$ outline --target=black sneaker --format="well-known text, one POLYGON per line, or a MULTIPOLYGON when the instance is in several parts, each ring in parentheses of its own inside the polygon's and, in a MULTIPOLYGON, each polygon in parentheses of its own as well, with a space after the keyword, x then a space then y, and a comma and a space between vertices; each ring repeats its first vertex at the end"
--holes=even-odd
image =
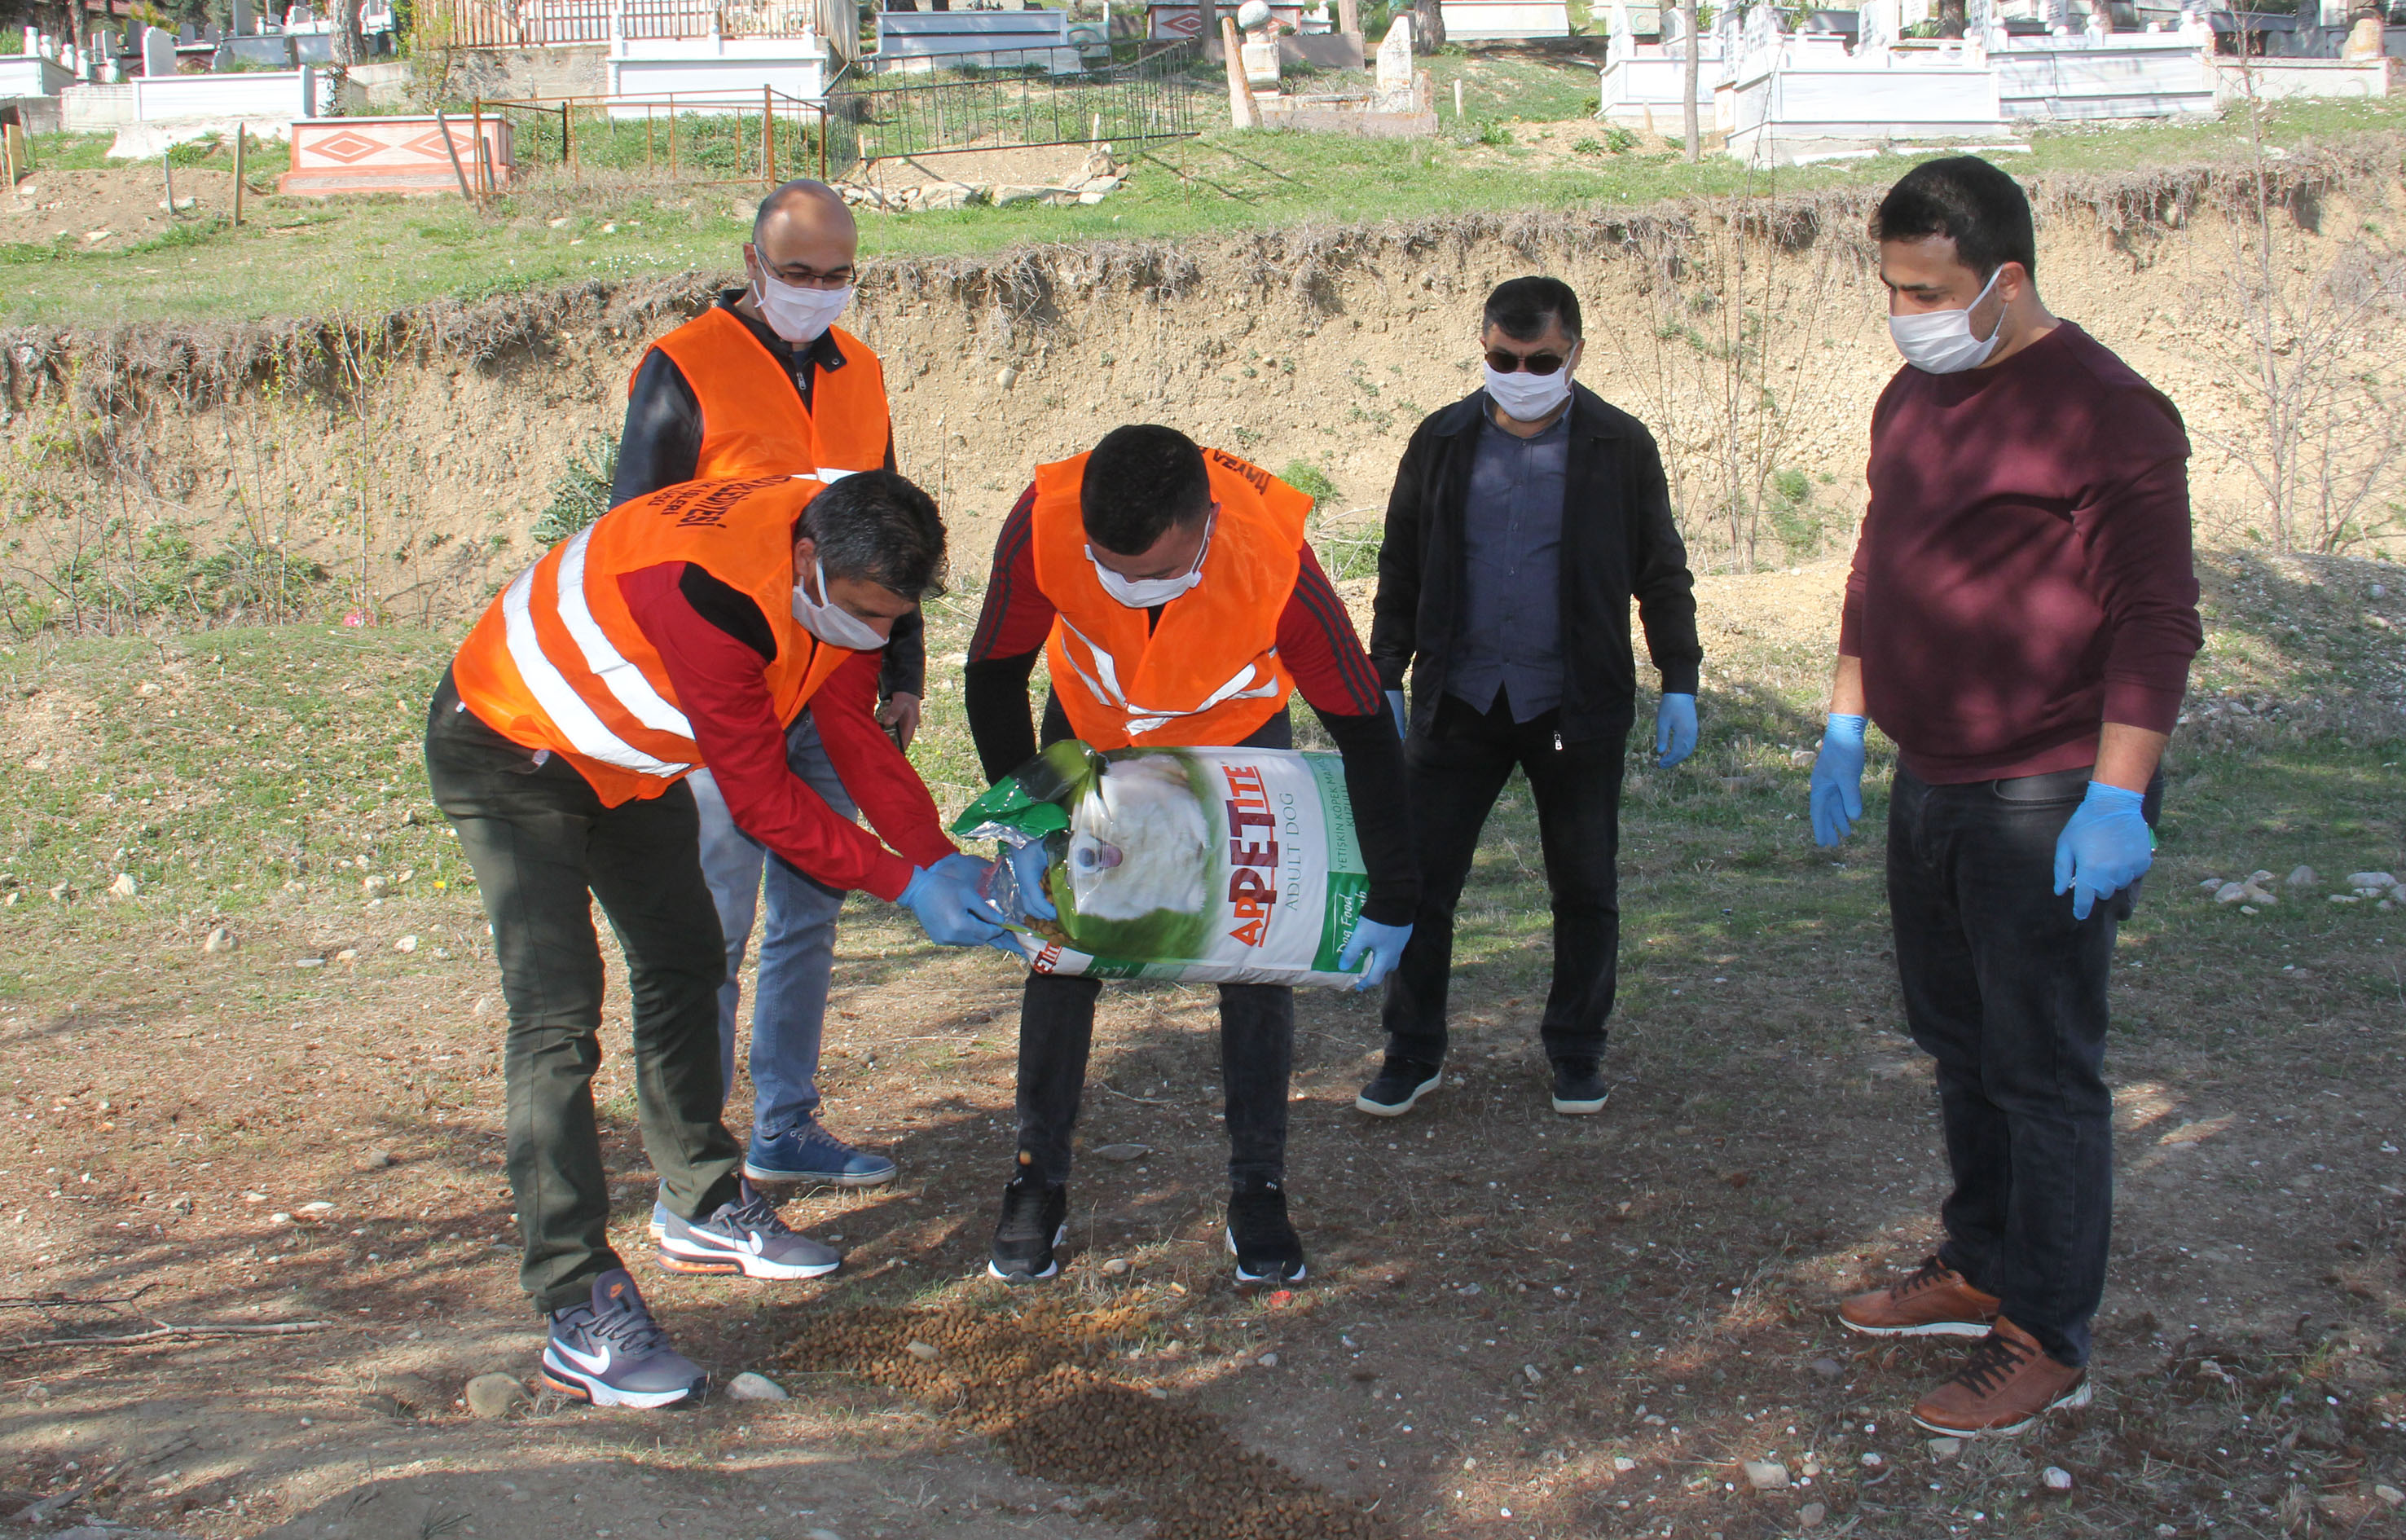
POLYGON ((1067 1184, 1051 1184, 1033 1175, 1023 1175, 1011 1181, 1004 1190, 1002 1210, 990 1246, 989 1275, 1013 1284, 1054 1278, 1059 1269, 1054 1250, 1066 1239, 1067 1184))
POLYGON ((842 1253, 796 1233, 784 1223, 773 1202, 739 1178, 738 1200, 723 1205, 705 1220, 687 1222, 672 1211, 661 1216, 658 1260, 664 1269, 684 1274, 741 1275, 754 1279, 800 1279, 822 1277, 841 1266, 842 1253))
POLYGON ((1299 1236, 1287 1217, 1285 1195, 1279 1180, 1256 1180, 1230 1194, 1225 1236, 1227 1247, 1237 1259, 1237 1278, 1240 1285, 1299 1283, 1306 1278, 1306 1263, 1299 1236))
POLYGON ((658 1408, 699 1397, 707 1379, 703 1371, 671 1349, 666 1335, 648 1311, 630 1275, 621 1267, 595 1279, 590 1301, 552 1312, 540 1378, 546 1386, 566 1395, 602 1406, 658 1408))
POLYGON ((1380 1117, 1398 1117, 1411 1110, 1421 1096, 1442 1086, 1441 1069, 1437 1064, 1389 1054, 1379 1075, 1357 1095, 1355 1105, 1359 1111, 1380 1117))
POLYGON ((1552 1062, 1551 1109, 1559 1114, 1571 1115, 1593 1114, 1602 1110, 1609 1097, 1611 1086, 1602 1074, 1599 1060, 1588 1058, 1564 1058, 1552 1062))

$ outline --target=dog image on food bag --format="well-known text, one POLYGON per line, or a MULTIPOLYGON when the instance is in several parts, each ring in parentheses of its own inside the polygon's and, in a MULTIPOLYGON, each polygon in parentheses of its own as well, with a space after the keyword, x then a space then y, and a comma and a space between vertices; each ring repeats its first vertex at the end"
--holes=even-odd
POLYGON ((1101 921, 1133 921, 1164 911, 1183 914, 1200 913, 1209 897, 1213 837, 1204 810, 1178 756, 1126 758, 1111 764, 1071 808, 1066 870, 1077 913, 1101 921))

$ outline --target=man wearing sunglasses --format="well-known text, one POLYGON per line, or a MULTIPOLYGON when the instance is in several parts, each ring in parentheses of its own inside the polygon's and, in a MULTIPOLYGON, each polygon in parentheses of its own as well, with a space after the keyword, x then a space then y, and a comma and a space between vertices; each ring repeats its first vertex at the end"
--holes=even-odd
POLYGON ((1635 597, 1662 687, 1655 744, 1659 766, 1676 766, 1694 749, 1700 659, 1690 574, 1656 445, 1644 426, 1572 381, 1582 350, 1579 301, 1565 283, 1535 276, 1503 283, 1487 299, 1481 330, 1484 388, 1423 420, 1406 449, 1387 511, 1370 649, 1402 731, 1406 671, 1413 691, 1404 754, 1422 887, 1412 937, 1385 995, 1386 1059, 1355 1105, 1372 1116, 1399 1117, 1441 1083, 1454 912, 1486 816, 1516 767, 1527 777, 1536 809, 1553 920, 1554 976, 1540 1026, 1556 1113, 1597 1113, 1610 1093, 1602 1067, 1617 981, 1619 797, 1637 685, 1628 615, 1635 597))
MULTIPOLYGON (((835 322, 856 292, 857 239, 856 221, 839 195, 818 181, 793 180, 759 204, 750 242, 742 247, 747 284, 723 292, 707 311, 657 341, 633 374, 614 482, 614 506, 688 480, 800 474, 830 484, 857 472, 895 468, 888 406, 879 356, 835 322)), ((753 1024, 754 1125, 743 1165, 752 1180, 870 1187, 892 1180, 898 1168, 889 1157, 856 1148, 818 1124, 815 1080, 842 893, 808 878, 739 827, 729 812, 731 792, 710 769, 689 778, 700 814, 702 860, 727 946, 727 972, 719 997, 722 1081, 731 1092, 742 966, 765 883, 766 906, 753 1024)), ((924 664, 923 623, 915 608, 895 620, 880 671, 877 721, 906 750, 919 720, 924 664)), ((795 718, 787 737, 789 769, 842 817, 856 816, 856 802, 836 774, 811 711, 795 718)))

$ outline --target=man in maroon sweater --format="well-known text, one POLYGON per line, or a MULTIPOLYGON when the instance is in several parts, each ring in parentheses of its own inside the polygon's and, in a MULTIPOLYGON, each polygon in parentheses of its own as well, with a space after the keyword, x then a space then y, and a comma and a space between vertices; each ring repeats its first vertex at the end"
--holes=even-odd
POLYGON ((2102 1075, 2111 951, 2151 859, 2163 752, 2200 643, 2183 425, 2172 403, 2078 327, 2049 315, 2036 292, 2033 218, 2019 186, 1984 160, 1958 156, 1918 165, 1888 193, 1874 219, 1894 341, 1906 360, 1874 410, 1867 509, 1847 591, 1828 726, 1811 779, 1816 840, 1833 846, 1861 814, 1865 717, 1877 722, 1900 750, 1889 812, 1887 875, 1903 996, 1914 1039, 1934 1057, 1952 1180, 1941 1251, 1899 1283, 1843 1302, 1844 1324, 1867 1335, 1958 1335, 1980 1339, 1960 1371, 1914 1407, 1918 1422, 1946 1435, 2015 1433, 2053 1407, 2087 1404, 2090 1322, 2102 1298, 2112 1214, 2111 1096, 2102 1075))

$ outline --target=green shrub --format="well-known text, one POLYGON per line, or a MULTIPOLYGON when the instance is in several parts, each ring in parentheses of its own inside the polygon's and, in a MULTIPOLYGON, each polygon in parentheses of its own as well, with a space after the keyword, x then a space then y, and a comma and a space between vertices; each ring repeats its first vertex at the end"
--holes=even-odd
POLYGON ((179 168, 197 166, 211 160, 224 145, 223 137, 218 131, 211 131, 201 138, 172 146, 166 153, 169 165, 179 168))
POLYGON ((551 502, 537 516, 531 531, 536 543, 547 548, 585 529, 609 510, 619 445, 616 435, 594 435, 584 450, 573 456, 550 488, 551 502))
POLYGON ((1771 479, 1769 502, 1763 512, 1791 558, 1809 558, 1819 553, 1829 511, 1815 506, 1813 479, 1802 469, 1792 467, 1776 470, 1771 479))
POLYGON ((1288 485, 1310 497, 1314 503, 1314 511, 1336 495, 1337 488, 1333 481, 1320 466, 1301 459, 1293 459, 1278 473, 1288 485))

